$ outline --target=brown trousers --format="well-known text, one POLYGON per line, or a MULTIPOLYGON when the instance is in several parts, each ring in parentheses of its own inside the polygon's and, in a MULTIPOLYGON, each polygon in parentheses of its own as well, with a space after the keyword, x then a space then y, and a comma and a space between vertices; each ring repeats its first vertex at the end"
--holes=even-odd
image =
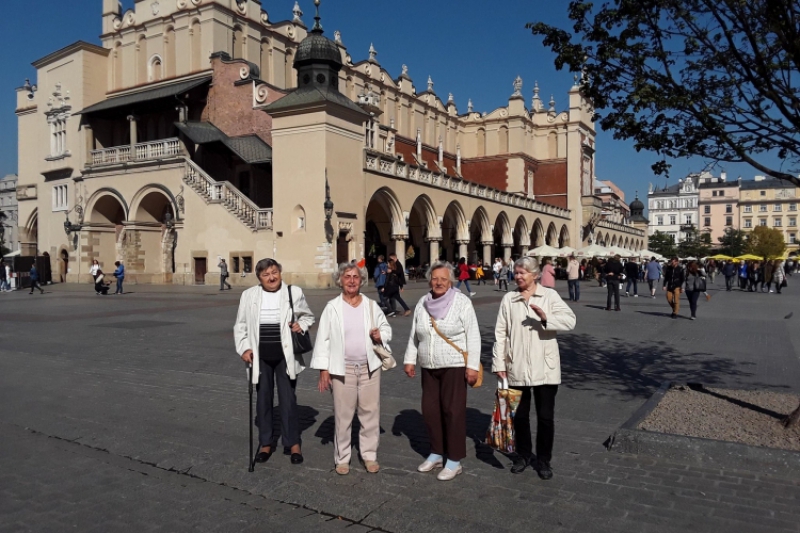
POLYGON ((666 297, 668 302, 672 308, 672 312, 676 315, 679 314, 680 308, 680 300, 681 288, 677 288, 671 291, 667 290, 666 297))
POLYGON ((443 456, 449 460, 458 461, 466 457, 466 412, 467 386, 464 367, 438 369, 422 369, 422 412, 431 446, 431 452, 443 456))

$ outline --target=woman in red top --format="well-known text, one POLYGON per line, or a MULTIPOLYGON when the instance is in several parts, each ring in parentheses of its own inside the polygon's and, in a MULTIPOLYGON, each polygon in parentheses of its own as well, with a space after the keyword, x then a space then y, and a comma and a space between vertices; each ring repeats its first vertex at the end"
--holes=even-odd
POLYGON ((468 293, 470 297, 474 297, 477 293, 472 291, 469 283, 470 273, 469 267, 466 263, 466 258, 462 257, 459 261, 457 266, 458 274, 458 282, 455 289, 460 289, 462 282, 465 284, 468 293))

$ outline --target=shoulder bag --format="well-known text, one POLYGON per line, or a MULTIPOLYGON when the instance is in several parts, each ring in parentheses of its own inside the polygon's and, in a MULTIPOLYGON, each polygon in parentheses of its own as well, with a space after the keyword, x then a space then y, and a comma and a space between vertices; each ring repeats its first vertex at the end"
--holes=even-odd
MULTIPOLYGON (((468 363, 468 352, 462 349, 453 342, 439 330, 435 319, 431 315, 430 318, 431 324, 436 333, 454 349, 458 352, 462 354, 465 364, 465 368, 468 363)), ((477 388, 481 386, 483 381, 483 367, 479 361, 478 377, 475 383, 470 387, 477 388)))
MULTIPOLYGON (((304 354, 313 350, 313 345, 308 331, 300 333, 290 330, 292 336, 293 352, 298 355, 304 354)), ((291 317, 292 323, 296 322, 296 319, 293 306, 292 291, 292 285, 288 285, 289 300, 291 311, 291 317)))
MULTIPOLYGON (((390 350, 385 347, 382 343, 375 343, 373 340, 373 349, 375 353, 381 361, 383 371, 389 370, 397 366, 397 364, 390 350)), ((370 331, 375 328, 374 323, 374 302, 370 299, 370 331)))

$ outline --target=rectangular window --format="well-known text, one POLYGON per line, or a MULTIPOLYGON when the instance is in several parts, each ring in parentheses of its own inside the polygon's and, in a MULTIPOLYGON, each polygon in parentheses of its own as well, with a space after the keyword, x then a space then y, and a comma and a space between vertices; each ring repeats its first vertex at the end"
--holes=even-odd
POLYGON ((788 220, 788 225, 791 227, 795 227, 797 224, 797 218, 795 217, 790 217, 788 220))
POLYGON ((66 147, 66 136, 67 132, 66 125, 67 116, 50 115, 48 119, 51 133, 50 144, 50 157, 57 158, 68 154, 69 153, 66 147))
POLYGON ((762 191, 764 190, 760 191, 760 196, 766 196, 766 191, 762 191))
POLYGON ((762 226, 767 226, 767 222, 768 222, 766 218, 761 218, 763 219, 759 219, 759 225, 762 226))
POLYGON ((657 225, 662 226, 664 222, 664 220, 663 216, 657 216, 657 225))
POLYGON ((774 218, 774 227, 781 227, 782 225, 782 219, 780 218, 774 218))
POLYGON ((65 185, 58 185, 53 188, 52 209, 54 211, 66 211, 68 208, 68 198, 67 193, 68 187, 65 183, 65 185))
POLYGON ((748 218, 746 219, 744 219, 744 227, 747 228, 752 228, 752 219, 748 218))
POLYGON ((789 236, 789 243, 792 244, 796 244, 797 242, 795 233, 790 233, 789 236))
POLYGON ((675 215, 669 215, 671 225, 675 225, 677 222, 677 216, 675 215))
POLYGON ((732 212, 732 204, 726 204, 725 208, 726 210, 726 214, 731 214, 732 212))
POLYGON ((767 212, 767 205, 759 205, 759 212, 767 212))
POLYGON ((789 206, 789 211, 797 211, 797 204, 795 203, 790 203, 789 206))
POLYGON ((711 226, 711 217, 705 217, 704 220, 704 225, 708 227, 709 226, 711 226))
POLYGON ((728 226, 732 226, 733 218, 729 216, 725 218, 727 219, 726 220, 725 225, 728 226))
POLYGON ((747 213, 751 213, 752 211, 752 206, 750 205, 748 205, 744 207, 744 212, 747 213))
POLYGON ((685 215, 685 222, 688 226, 689 225, 693 223, 692 216, 693 215, 685 215))
POLYGON ((780 212, 782 211, 782 207, 781 204, 775 204, 774 207, 774 212, 780 212))
POLYGON ((233 257, 232 260, 233 272, 235 273, 239 273, 240 271, 240 258, 238 257, 233 257))
POLYGON ((705 205, 707 206, 704 206, 704 214, 710 214, 711 210, 709 205, 705 205))
POLYGON ((246 273, 250 273, 253 271, 252 268, 252 257, 247 256, 243 257, 242 256, 243 266, 243 271, 246 273))

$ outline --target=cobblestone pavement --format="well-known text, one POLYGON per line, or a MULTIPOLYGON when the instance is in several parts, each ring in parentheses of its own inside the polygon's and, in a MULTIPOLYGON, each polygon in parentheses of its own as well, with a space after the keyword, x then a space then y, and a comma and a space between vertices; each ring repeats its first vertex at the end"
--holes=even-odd
MULTIPOLYGON (((295 467, 279 453, 251 474, 247 472, 247 391, 244 368, 232 349, 232 325, 240 291, 220 292, 214 288, 133 286, 125 297, 96 297, 90 286, 52 286, 46 294, 0 293, 0 531, 372 531, 405 532, 432 531, 664 531, 800 531, 800 481, 775 469, 757 471, 744 462, 738 470, 606 452, 602 442, 666 380, 693 381, 720 386, 800 391, 798 316, 785 319, 798 302, 791 277, 785 295, 713 291, 711 302, 701 301, 698 321, 670 320, 665 298, 623 298, 621 312, 604 312, 605 290, 583 283, 581 301, 573 306, 579 321, 575 332, 560 336, 564 381, 557 398, 554 480, 544 483, 531 471, 511 476, 507 458, 481 445, 493 402, 492 378, 485 388, 470 391, 468 409, 468 454, 463 475, 448 484, 414 471, 428 451, 420 410, 420 384, 396 370, 383 374, 382 403, 381 474, 369 475, 357 464, 348 477, 333 474, 331 395, 317 393, 313 371, 302 374, 297 388, 306 463, 295 467)), ((483 334, 485 363, 489 360, 494 320, 501 294, 481 285, 474 300, 483 334)), ((395 353, 402 355, 411 320, 393 318, 395 353)), ((335 292, 306 291, 316 313, 335 292)), ((404 292, 411 306, 425 291, 421 282, 404 292)))

